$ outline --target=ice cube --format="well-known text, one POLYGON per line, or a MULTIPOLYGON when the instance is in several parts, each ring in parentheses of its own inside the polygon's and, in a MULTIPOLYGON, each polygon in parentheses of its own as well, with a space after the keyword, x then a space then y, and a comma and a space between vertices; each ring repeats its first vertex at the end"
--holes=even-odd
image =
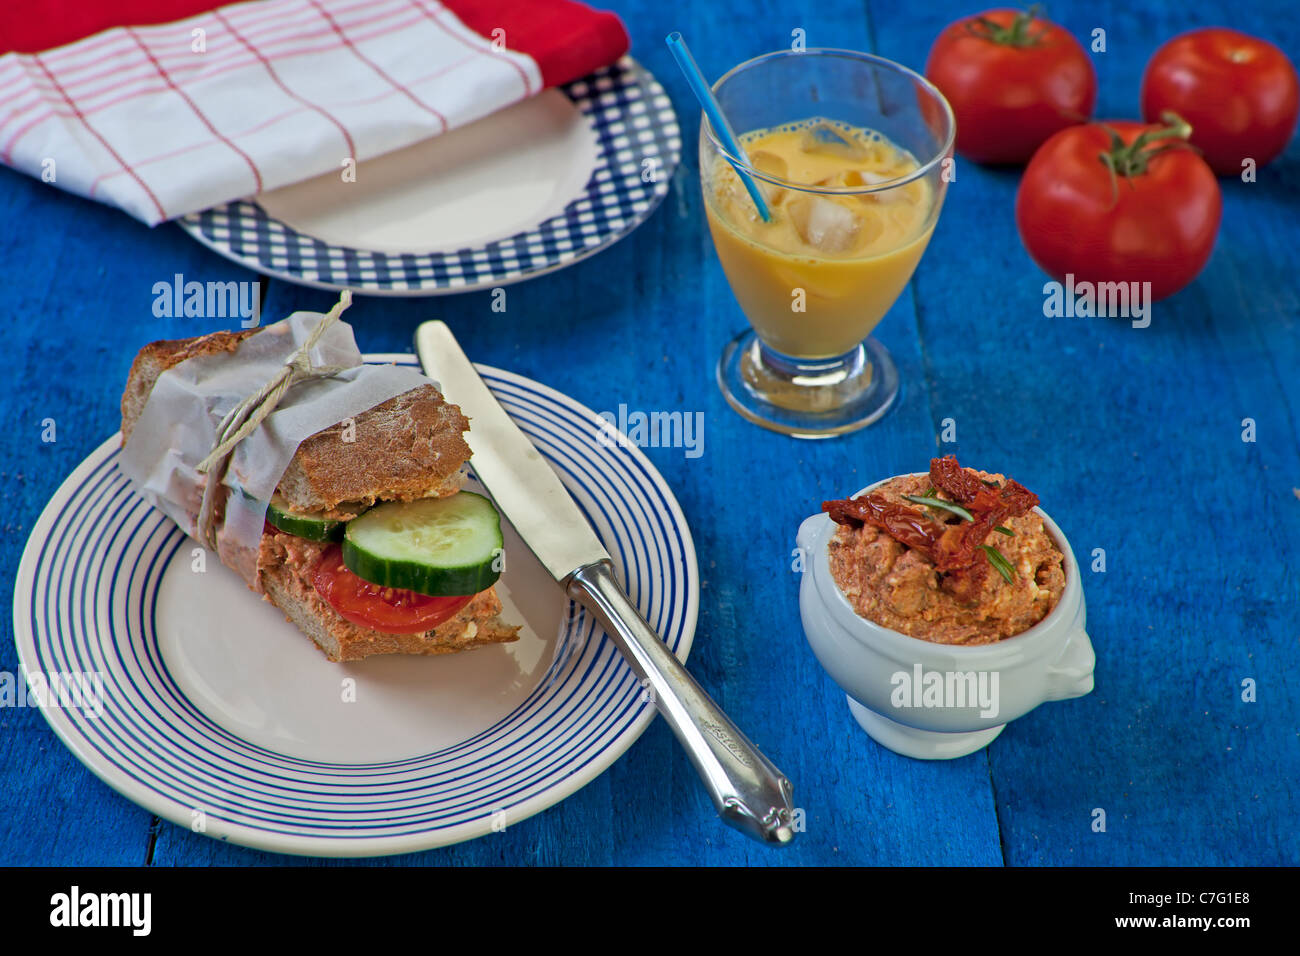
POLYGON ((759 221, 757 209, 744 184, 733 165, 721 157, 716 157, 706 178, 707 192, 713 209, 721 218, 738 226, 759 221))
POLYGON ((713 183, 712 196, 712 205, 716 213, 723 219, 738 226, 757 219, 757 214, 753 201, 748 195, 735 172, 728 166, 713 183))
MULTIPOLYGON (((778 155, 764 150, 754 151, 749 156, 750 164, 755 169, 769 176, 783 180, 788 180, 788 165, 785 159, 778 155)), ((768 201, 774 205, 781 205, 789 191, 778 186, 759 180, 763 192, 768 201)))
POLYGON ((804 129, 800 143, 801 149, 805 152, 824 155, 857 162, 865 159, 870 155, 862 143, 847 137, 827 121, 819 121, 804 129))
MULTIPOLYGON (((820 187, 839 188, 861 188, 875 185, 887 181, 888 177, 881 176, 867 171, 859 170, 842 171, 817 181, 816 185, 820 187)), ((855 198, 868 200, 871 194, 855 194, 855 198)))
POLYGON ((851 170, 843 175, 844 185, 856 187, 873 186, 887 181, 891 178, 864 170, 851 170))
MULTIPOLYGON (((919 204, 924 196, 924 184, 917 180, 905 185, 892 187, 881 191, 854 193, 850 197, 865 204, 876 206, 891 206, 898 204, 905 206, 913 206, 919 204)), ((893 175, 883 175, 864 170, 851 170, 844 173, 839 173, 819 181, 816 185, 825 187, 848 188, 861 188, 874 186, 900 178, 905 174, 893 175)))
POLYGON ((847 207, 831 199, 815 196, 801 196, 788 202, 787 209, 793 224, 801 239, 819 252, 840 253, 851 251, 859 242, 864 222, 863 218, 847 207))

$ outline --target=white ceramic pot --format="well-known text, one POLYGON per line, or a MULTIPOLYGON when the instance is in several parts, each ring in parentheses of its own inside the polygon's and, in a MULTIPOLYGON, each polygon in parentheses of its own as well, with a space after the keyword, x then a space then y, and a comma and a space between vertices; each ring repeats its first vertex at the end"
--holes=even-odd
MULTIPOLYGON (((1064 556, 1065 589, 1056 607, 1041 622, 1021 634, 991 644, 970 646, 936 644, 883 627, 859 616, 831 576, 828 545, 837 527, 824 512, 809 518, 800 525, 797 542, 806 562, 800 588, 800 611, 805 634, 819 662, 846 693, 853 716, 873 739, 899 754, 922 759, 950 759, 971 753, 990 743, 1009 722, 1047 701, 1079 697, 1092 691, 1095 655, 1085 628, 1085 605, 1078 565, 1069 543, 1049 516, 1035 508, 1064 556)), ((890 478, 859 491, 863 495, 890 478)))

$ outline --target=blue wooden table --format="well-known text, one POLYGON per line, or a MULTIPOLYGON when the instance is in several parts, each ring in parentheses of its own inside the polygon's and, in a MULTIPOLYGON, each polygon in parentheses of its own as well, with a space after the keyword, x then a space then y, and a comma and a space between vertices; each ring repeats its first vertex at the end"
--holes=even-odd
MULTIPOLYGON (((562 804, 487 839, 385 862, 401 864, 1300 864, 1300 669, 1297 572, 1300 568, 1300 242, 1300 141, 1251 184, 1223 179, 1223 225, 1211 263, 1191 287, 1157 306, 1149 329, 1120 321, 1043 318, 1043 277, 1019 244, 1012 212, 1018 174, 962 164, 925 260, 877 334, 893 352, 904 380, 901 402, 876 426, 841 439, 808 444, 751 427, 727 409, 712 376, 722 344, 744 326, 704 228, 694 146, 698 117, 662 39, 680 28, 710 76, 805 31, 808 44, 869 49, 919 68, 942 25, 976 8, 968 3, 685 3, 609 0, 629 24, 634 54, 665 83, 682 117, 687 147, 669 196, 648 223, 618 245, 572 268, 509 288, 507 312, 494 312, 489 292, 421 300, 360 299, 349 314, 363 351, 409 351, 416 323, 436 316, 450 323, 472 357, 554 386, 593 408, 704 412, 704 454, 646 449, 680 500, 694 533, 703 585, 691 670, 794 783, 807 831, 783 853, 760 848, 721 825, 669 729, 658 720, 611 770, 562 804), (1012 474, 1038 493, 1082 557, 1104 548, 1106 572, 1084 572, 1090 631, 1098 654, 1095 692, 1080 700, 1046 705, 1012 724, 987 750, 953 762, 921 763, 884 751, 861 732, 801 636, 791 555, 797 524, 820 503, 952 451, 964 462, 1012 474), (954 419, 957 442, 940 443, 943 420, 954 419), (1256 441, 1242 441, 1245 418, 1254 419, 1256 441), (1093 830, 1096 808, 1106 811, 1105 832, 1093 830), (1245 680, 1254 680, 1256 700, 1242 700, 1245 680)), ((199 281, 255 278, 166 225, 152 231, 118 212, 0 169, 0 262, 10 374, 0 394, 5 499, 0 578, 7 607, 21 547, 43 506, 64 477, 119 424, 118 397, 134 352, 145 341, 207 333, 221 320, 154 319, 152 286, 178 273, 199 281), (41 442, 45 418, 57 422, 57 442, 41 442)), ((0 709, 0 864, 281 864, 292 859, 226 845, 158 820, 110 790, 67 753, 35 709, 0 709)), ((1156 45, 1180 31, 1225 20, 1300 57, 1300 24, 1281 0, 1232 6, 1206 0, 1055 2, 1049 12, 1079 38, 1105 28, 1108 52, 1095 54, 1101 117, 1135 116, 1141 70, 1156 45)), ((333 295, 270 281, 263 317, 329 307, 333 295)), ((0 671, 18 671, 7 611, 0 640, 0 671)))

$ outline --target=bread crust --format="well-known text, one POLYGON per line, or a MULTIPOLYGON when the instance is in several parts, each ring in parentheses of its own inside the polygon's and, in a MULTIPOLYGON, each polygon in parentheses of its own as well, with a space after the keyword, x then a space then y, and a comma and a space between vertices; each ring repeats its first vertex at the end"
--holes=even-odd
MULTIPOLYGON (((428 384, 411 389, 355 416, 352 420, 325 428, 302 441, 282 477, 278 489, 293 511, 331 512, 347 519, 379 500, 408 500, 453 495, 463 483, 462 466, 472 453, 463 436, 470 423, 457 406, 447 402, 435 386, 428 384)), ((121 403, 124 446, 146 405, 151 389, 163 372, 192 357, 233 351, 260 328, 233 332, 217 332, 194 338, 153 342, 141 349, 133 363, 121 403)))
POLYGON ((286 572, 278 571, 263 576, 266 593, 287 619, 310 637, 331 662, 350 662, 376 655, 394 653, 428 655, 449 654, 497 643, 509 643, 518 640, 519 627, 504 624, 496 614, 482 615, 484 606, 502 607, 494 589, 482 592, 460 614, 431 631, 415 634, 392 634, 359 627, 347 621, 322 602, 320 607, 314 601, 306 603, 294 599, 285 580, 286 572))
MULTIPOLYGON (((341 423, 319 431, 301 442, 277 488, 291 510, 317 512, 347 520, 379 500, 411 500, 457 493, 464 481, 463 464, 472 454, 463 436, 470 421, 431 384, 418 386, 341 423)), ((334 662, 353 661, 377 654, 449 654, 481 645, 517 641, 519 629, 500 620, 501 603, 493 587, 478 594, 456 615, 433 630, 415 634, 391 634, 361 627, 342 618, 316 591, 310 578, 324 546, 272 530, 263 536, 257 557, 257 579, 267 597, 334 662)), ((190 358, 233 351, 260 328, 233 332, 217 332, 194 338, 153 342, 141 349, 133 362, 121 403, 123 445, 128 440, 161 373, 190 358)), ((223 563, 233 559, 223 551, 223 563)))
POLYGON ((356 416, 351 422, 333 425, 303 440, 281 478, 278 491, 295 510, 314 511, 333 509, 343 503, 356 503, 366 508, 378 500, 410 500, 454 494, 462 485, 461 468, 472 452, 462 436, 470 424, 458 407, 447 402, 431 383, 406 391, 356 416))
POLYGON ((295 624, 315 642, 329 660, 339 662, 359 660, 372 655, 398 653, 430 655, 452 653, 492 643, 505 643, 517 640, 519 627, 506 624, 498 617, 503 607, 493 587, 481 592, 454 616, 432 630, 410 634, 393 634, 362 627, 343 618, 316 591, 312 577, 326 546, 276 531, 264 534, 259 559, 259 576, 268 598, 295 624))
POLYGON ((143 347, 133 361, 121 402, 121 417, 122 444, 125 444, 144 409, 154 384, 162 373, 190 358, 226 352, 233 353, 240 343, 262 329, 256 328, 234 332, 221 331, 186 339, 156 341, 143 347))

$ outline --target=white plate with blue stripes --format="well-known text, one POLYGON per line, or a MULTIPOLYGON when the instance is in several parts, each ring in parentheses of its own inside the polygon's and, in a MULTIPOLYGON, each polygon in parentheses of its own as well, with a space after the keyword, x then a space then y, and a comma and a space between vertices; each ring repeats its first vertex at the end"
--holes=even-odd
POLYGON ((180 218, 179 225, 194 238, 220 254, 255 271, 301 285, 375 295, 426 296, 494 288, 564 268, 609 247, 644 222, 667 193, 681 153, 681 132, 670 100, 657 79, 628 55, 612 65, 428 143, 360 164, 350 184, 336 174, 260 197, 251 197, 180 218))
MULTIPOLYGON (((447 656, 384 656, 346 664, 330 664, 306 636, 133 492, 117 469, 118 435, 96 449, 60 487, 33 528, 16 577, 14 604, 15 638, 20 661, 48 723, 79 760, 111 787, 165 820, 210 837, 264 850, 303 855, 362 856, 412 852, 460 842, 509 827, 569 796, 604 771, 640 736, 656 714, 648 695, 607 635, 566 597, 504 521, 506 568, 498 585, 508 621, 523 624, 520 641, 447 656)), ((633 601, 683 662, 691 648, 698 609, 699 575, 690 531, 670 488, 638 448, 600 440, 602 420, 576 401, 526 378, 480 365, 489 387, 559 475, 607 548, 633 601)), ((368 360, 414 363, 412 355, 368 356, 368 360)))

